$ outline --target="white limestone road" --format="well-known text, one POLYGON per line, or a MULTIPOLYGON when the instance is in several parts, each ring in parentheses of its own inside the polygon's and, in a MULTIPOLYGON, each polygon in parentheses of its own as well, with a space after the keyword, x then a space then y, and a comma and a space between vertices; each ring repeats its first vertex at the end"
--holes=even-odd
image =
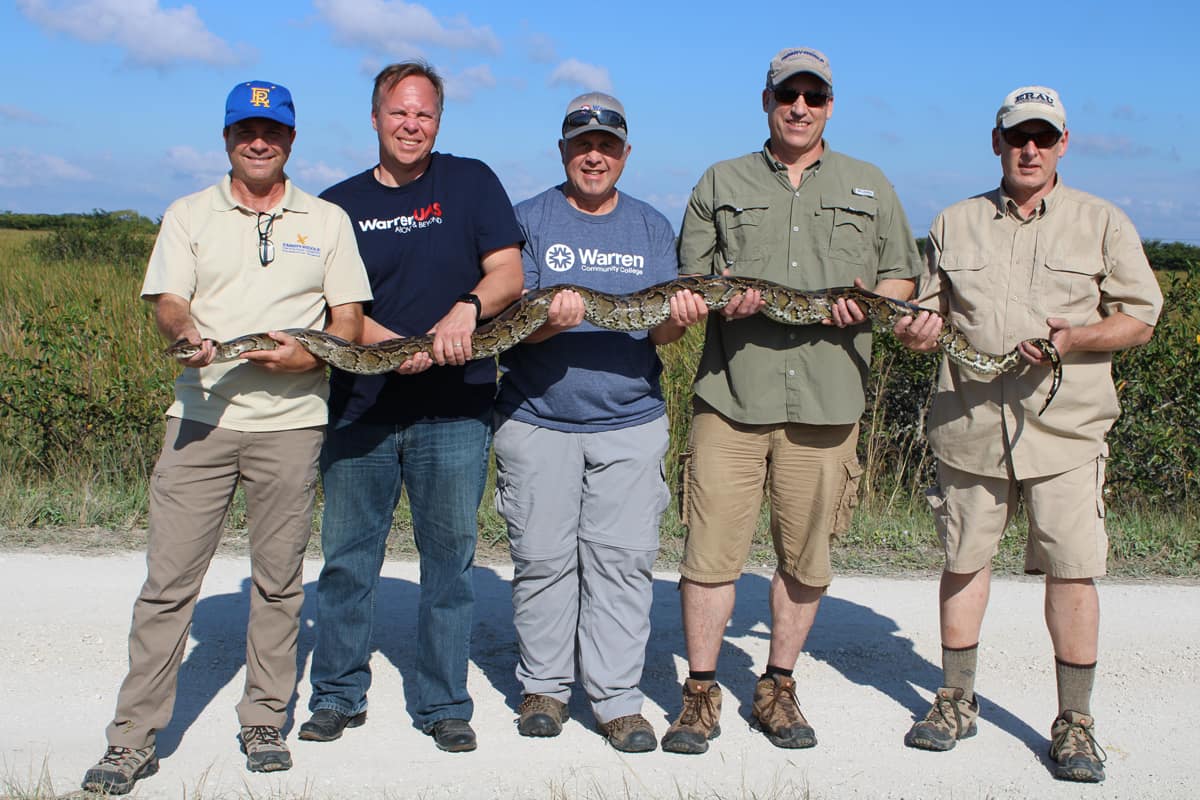
MULTIPOLYGON (((1042 584, 1035 579, 996 579, 983 635, 977 683, 983 705, 978 735, 945 754, 905 749, 902 734, 927 708, 941 677, 934 577, 837 576, 796 670, 800 703, 820 741, 814 750, 778 750, 747 724, 755 677, 766 664, 769 575, 744 575, 717 675, 725 690, 721 733, 705 755, 622 754, 606 746, 581 695, 571 698, 571 719, 557 739, 529 739, 517 735, 514 710, 521 696, 513 671, 517 655, 507 566, 477 566, 474 574, 478 600, 469 676, 480 748, 471 754, 444 754, 412 724, 405 687, 412 670, 418 571, 414 562, 388 561, 380 583, 368 722, 331 744, 298 741, 298 725, 307 718, 315 584, 321 562, 308 562, 293 719, 285 731, 295 764, 291 771, 266 775, 247 773, 235 739, 238 728, 234 708, 242 689, 249 564, 244 557, 218 556, 210 570, 196 611, 173 720, 159 735, 160 772, 136 785, 141 798, 607 798, 1089 798, 1193 798, 1200 795, 1194 712, 1200 705, 1200 586, 1178 583, 1102 581, 1101 655, 1094 704, 1098 738, 1107 751, 1107 781, 1096 786, 1055 782, 1047 756, 1049 727, 1056 711, 1052 655, 1042 616, 1042 584)), ((126 666, 129 612, 145 573, 141 554, 86 556, 7 549, 0 555, 0 792, 48 784, 57 796, 75 791, 84 772, 104 752, 104 734, 126 666)), ((656 575, 654 617, 643 683, 646 714, 660 737, 680 707, 680 677, 686 674, 675 574, 656 575)))

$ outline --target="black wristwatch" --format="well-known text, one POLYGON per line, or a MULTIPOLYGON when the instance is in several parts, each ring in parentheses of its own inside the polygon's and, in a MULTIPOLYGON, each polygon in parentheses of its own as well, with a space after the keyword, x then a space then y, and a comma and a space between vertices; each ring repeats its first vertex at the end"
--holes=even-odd
POLYGON ((467 292, 461 295, 457 298, 456 303, 470 303, 475 307, 476 317, 476 323, 478 324, 481 318, 482 312, 482 306, 480 298, 476 294, 467 292))

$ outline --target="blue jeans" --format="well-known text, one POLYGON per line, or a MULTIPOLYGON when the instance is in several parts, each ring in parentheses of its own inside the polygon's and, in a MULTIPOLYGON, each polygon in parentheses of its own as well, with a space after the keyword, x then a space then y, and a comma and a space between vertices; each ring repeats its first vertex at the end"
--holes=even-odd
POLYGON ((316 638, 311 669, 313 692, 309 705, 312 712, 326 707, 351 716, 365 710, 371 675, 369 664, 376 591, 394 511, 404 486, 408 493, 420 566, 420 596, 417 619, 416 673, 414 677, 415 721, 423 731, 442 719, 471 719, 474 708, 466 684, 474 596, 471 572, 477 535, 477 514, 485 485, 491 434, 490 418, 398 425, 347 423, 329 428, 320 459, 325 495, 322 534, 324 565, 318 581, 316 638))

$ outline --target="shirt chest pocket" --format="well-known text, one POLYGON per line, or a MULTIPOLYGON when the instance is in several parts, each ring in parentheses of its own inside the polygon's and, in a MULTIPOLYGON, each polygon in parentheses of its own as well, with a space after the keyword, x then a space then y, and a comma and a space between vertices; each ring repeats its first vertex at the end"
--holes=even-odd
POLYGON ((873 256, 877 234, 878 202, 875 198, 859 196, 823 195, 821 201, 821 216, 829 233, 828 244, 828 254, 830 258, 848 261, 858 265, 874 265, 873 256))
POLYGON ((1051 253, 1039 267, 1036 274, 1034 295, 1044 310, 1050 313, 1086 316, 1096 311, 1100 300, 1099 284, 1104 272, 1103 264, 1097 259, 1051 253))
POLYGON ((719 198, 715 208, 715 225, 721 250, 721 260, 736 273, 746 274, 755 270, 747 270, 748 266, 763 261, 769 249, 767 218, 769 210, 769 204, 760 198, 719 198))
POLYGON ((970 251, 945 250, 940 253, 937 266, 942 274, 944 281, 949 283, 958 306, 968 315, 982 303, 989 302, 997 290, 991 284, 986 256, 982 252, 970 251))

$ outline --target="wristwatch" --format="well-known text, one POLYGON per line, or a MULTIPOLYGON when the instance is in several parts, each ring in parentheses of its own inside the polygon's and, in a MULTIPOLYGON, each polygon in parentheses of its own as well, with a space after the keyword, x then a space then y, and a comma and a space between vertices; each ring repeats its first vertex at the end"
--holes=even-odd
POLYGON ((470 303, 475 307, 476 317, 476 323, 478 324, 481 318, 482 310, 481 300, 476 294, 468 292, 461 295, 457 298, 456 303, 470 303))

